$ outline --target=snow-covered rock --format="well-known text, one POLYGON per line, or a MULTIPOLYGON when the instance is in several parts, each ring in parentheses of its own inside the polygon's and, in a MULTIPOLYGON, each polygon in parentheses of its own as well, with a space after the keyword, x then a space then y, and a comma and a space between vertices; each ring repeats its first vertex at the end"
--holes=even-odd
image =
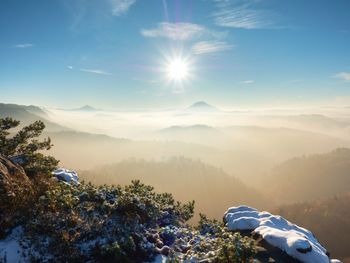
POLYGON ((80 184, 79 183, 79 179, 77 174, 75 171, 66 169, 64 168, 59 168, 52 172, 53 175, 59 180, 76 185, 80 184))
POLYGON ((291 223, 287 220, 280 216, 273 215, 267 212, 260 212, 253 208, 245 206, 241 206, 239 207, 232 207, 227 210, 224 216, 224 220, 228 229, 232 231, 253 230, 263 238, 269 244, 280 249, 285 252, 290 256, 304 263, 319 263, 340 262, 335 260, 330 261, 325 248, 321 245, 310 231, 291 223))

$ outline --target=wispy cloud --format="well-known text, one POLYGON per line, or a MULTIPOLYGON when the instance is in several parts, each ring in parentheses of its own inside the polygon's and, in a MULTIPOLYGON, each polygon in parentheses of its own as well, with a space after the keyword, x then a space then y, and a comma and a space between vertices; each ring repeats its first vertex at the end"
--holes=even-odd
POLYGON ((194 54, 201 54, 212 53, 229 50, 232 49, 233 45, 231 45, 225 42, 219 41, 201 41, 196 43, 192 46, 192 50, 194 54))
POLYGON ((346 81, 350 81, 350 72, 340 72, 336 74, 335 77, 346 81))
POLYGON ((128 11, 133 4, 135 4, 136 0, 110 0, 110 2, 112 6, 112 14, 115 16, 120 16, 128 12, 128 11))
POLYGON ((158 82, 157 80, 153 79, 136 78, 133 78, 133 80, 142 82, 148 84, 157 84, 158 82))
POLYGON ((255 1, 248 2, 246 1, 236 1, 232 2, 227 0, 213 0, 217 3, 218 11, 213 13, 214 21, 218 26, 236 28, 251 29, 255 29, 268 28, 273 27, 273 22, 271 19, 272 14, 270 12, 256 8, 253 5, 255 1))
POLYGON ((97 69, 92 69, 80 68, 80 71, 91 73, 101 75, 112 75, 112 74, 103 70, 97 69))
POLYGON ((252 80, 244 80, 246 81, 242 81, 239 83, 244 84, 252 84, 256 81, 252 80))
POLYGON ((141 34, 146 37, 159 37, 168 38, 174 40, 187 40, 199 37, 206 31, 205 27, 202 26, 197 24, 189 23, 177 23, 161 22, 163 23, 158 23, 157 27, 152 29, 143 29, 141 30, 141 34))
POLYGON ((12 46, 12 47, 17 48, 30 48, 34 46, 32 43, 20 43, 22 44, 17 44, 12 46))
POLYGON ((67 66, 68 69, 72 70, 73 68, 73 66, 69 66, 71 65, 67 66))

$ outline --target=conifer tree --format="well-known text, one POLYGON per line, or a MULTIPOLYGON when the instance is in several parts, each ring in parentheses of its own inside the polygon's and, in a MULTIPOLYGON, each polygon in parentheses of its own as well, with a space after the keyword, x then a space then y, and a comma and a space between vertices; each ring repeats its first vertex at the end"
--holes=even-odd
POLYGON ((53 145, 50 138, 46 138, 41 141, 38 138, 42 133, 45 128, 45 124, 41 121, 37 121, 21 129, 13 135, 11 135, 10 130, 16 128, 21 123, 18 121, 8 117, 7 117, 5 118, 0 118, 0 154, 1 154, 10 159, 23 166, 28 176, 32 176, 39 173, 42 174, 49 174, 58 164, 60 162, 51 156, 46 156, 40 151, 45 150, 49 150, 53 145))

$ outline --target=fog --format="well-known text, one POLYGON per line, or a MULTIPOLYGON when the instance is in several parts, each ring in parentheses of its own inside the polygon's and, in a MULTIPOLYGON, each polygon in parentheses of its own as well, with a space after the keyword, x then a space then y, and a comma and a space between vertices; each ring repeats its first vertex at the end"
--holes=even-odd
POLYGON ((273 128, 283 127, 315 132, 322 133, 348 140, 350 135, 350 120, 349 113, 350 109, 346 107, 321 107, 317 108, 289 108, 285 109, 281 108, 271 109, 241 109, 221 110, 209 108, 203 109, 189 108, 181 110, 143 111, 106 111, 102 110, 80 111, 72 111, 52 109, 49 110, 51 120, 73 129, 92 133, 105 134, 113 137, 135 139, 139 140, 150 139, 160 139, 156 133, 157 131, 174 126, 182 126, 205 125, 216 128, 220 128, 232 126, 255 126, 273 128))
POLYGON ((182 156, 193 159, 199 159, 206 163, 222 168, 228 173, 236 176, 244 181, 254 184, 275 165, 290 158, 302 155, 327 152, 339 147, 350 147, 350 109, 345 107, 335 107, 272 109, 246 109, 220 110, 206 104, 205 107, 157 111, 132 111, 76 110, 70 111, 66 110, 48 109, 50 120, 63 126, 71 128, 82 133, 66 132, 48 134, 54 139, 55 146, 52 151, 60 159, 62 164, 81 169, 117 162, 131 158, 140 158, 148 160, 158 160, 175 156, 182 156), (96 134, 107 135, 98 137, 96 134))

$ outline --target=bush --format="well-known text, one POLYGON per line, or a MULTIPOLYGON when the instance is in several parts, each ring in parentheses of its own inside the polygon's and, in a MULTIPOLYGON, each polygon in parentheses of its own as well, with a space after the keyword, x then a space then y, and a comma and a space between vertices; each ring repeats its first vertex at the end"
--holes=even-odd
POLYGON ((44 253, 50 252, 58 261, 72 261, 78 258, 86 260, 94 260, 100 262, 140 262, 151 258, 155 252, 155 246, 147 241, 147 237, 150 231, 156 231, 161 226, 175 225, 179 226, 192 217, 195 203, 191 202, 186 204, 176 203, 170 194, 158 194, 153 191, 153 187, 145 185, 135 180, 129 185, 124 187, 118 186, 96 186, 82 182, 79 186, 73 186, 59 182, 55 184, 39 198, 39 202, 33 207, 31 216, 26 225, 27 236, 31 238, 33 244, 41 244, 40 237, 44 236, 50 241, 48 247, 39 246, 35 249, 44 253), (80 249, 84 246, 87 251, 80 249), (62 253, 62 251, 69 251, 69 253, 62 253))

